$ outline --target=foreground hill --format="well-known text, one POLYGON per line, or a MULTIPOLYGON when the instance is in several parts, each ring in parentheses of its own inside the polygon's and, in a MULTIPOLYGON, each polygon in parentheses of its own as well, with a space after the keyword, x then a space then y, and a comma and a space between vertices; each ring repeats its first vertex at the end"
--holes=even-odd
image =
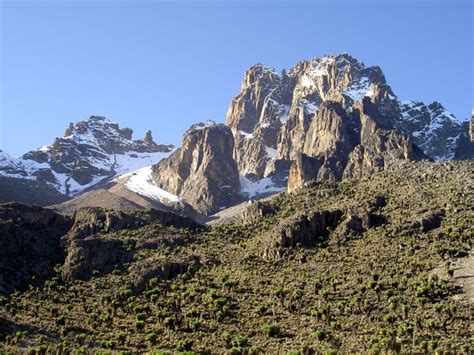
POLYGON ((162 212, 129 214, 98 209, 82 209, 73 217, 62 217, 51 211, 19 205, 4 205, 0 214, 1 243, 10 247, 8 255, 16 263, 13 269, 2 255, 0 259, 0 280, 19 280, 17 292, 4 286, 0 309, 0 351, 53 351, 92 350, 144 352, 153 350, 219 353, 309 353, 400 352, 469 353, 472 349, 472 306, 463 292, 463 278, 453 266, 458 257, 468 260, 474 241, 473 190, 474 163, 470 161, 410 163, 360 179, 337 182, 322 182, 251 205, 235 223, 204 228, 186 219, 162 212), (35 240, 34 258, 28 258, 28 248, 13 247, 15 232, 35 240), (45 266, 42 252, 49 242, 55 265, 45 266))

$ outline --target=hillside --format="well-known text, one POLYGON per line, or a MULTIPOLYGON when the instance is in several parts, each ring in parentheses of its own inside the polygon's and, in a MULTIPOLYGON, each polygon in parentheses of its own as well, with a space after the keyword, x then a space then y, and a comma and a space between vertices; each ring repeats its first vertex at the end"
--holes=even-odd
POLYGON ((44 255, 35 252, 35 258, 26 258, 21 245, 8 251, 8 259, 0 254, 0 285, 4 294, 0 301, 0 351, 108 351, 173 353, 179 352, 248 354, 265 353, 376 353, 391 352, 470 353, 472 349, 472 303, 463 291, 462 283, 473 275, 462 275, 455 265, 471 259, 474 233, 473 194, 474 163, 470 161, 426 162, 406 162, 362 179, 316 182, 290 193, 282 193, 272 199, 251 204, 235 223, 204 227, 166 212, 124 212, 99 209, 82 209, 70 218, 39 208, 32 210, 19 204, 0 206, 0 243, 5 243, 19 233, 35 241, 36 250, 41 250, 42 243, 52 243, 56 248, 54 265, 44 266, 44 255), (5 281, 21 272, 23 277, 14 276, 19 291, 13 291, 5 281), (14 260, 17 264, 13 270, 4 260, 14 260), (43 265, 39 273, 37 263, 43 265))

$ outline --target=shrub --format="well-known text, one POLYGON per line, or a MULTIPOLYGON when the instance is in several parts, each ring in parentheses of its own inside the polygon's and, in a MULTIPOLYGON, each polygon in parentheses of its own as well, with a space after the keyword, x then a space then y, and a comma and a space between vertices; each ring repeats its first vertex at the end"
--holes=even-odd
POLYGON ((184 339, 180 341, 179 342, 177 346, 177 350, 179 351, 183 351, 190 350, 192 346, 192 341, 188 339, 184 339))
POLYGON ((145 327, 145 322, 141 320, 139 320, 135 322, 135 327, 139 330, 143 330, 145 327))
POLYGON ((273 337, 278 336, 280 332, 279 328, 277 325, 273 324, 267 324, 263 325, 262 329, 268 336, 273 337))
POLYGON ((64 326, 66 322, 66 320, 65 316, 58 316, 55 320, 56 324, 59 326, 64 326))
POLYGON ((324 340, 325 339, 327 335, 325 331, 321 330, 319 330, 312 333, 313 338, 314 337, 320 341, 324 340))
POLYGON ((156 343, 157 338, 157 334, 153 332, 149 333, 148 333, 146 337, 146 340, 152 344, 156 343))
POLYGON ((168 328, 174 328, 175 324, 175 319, 172 317, 166 317, 163 321, 164 326, 166 326, 168 328))

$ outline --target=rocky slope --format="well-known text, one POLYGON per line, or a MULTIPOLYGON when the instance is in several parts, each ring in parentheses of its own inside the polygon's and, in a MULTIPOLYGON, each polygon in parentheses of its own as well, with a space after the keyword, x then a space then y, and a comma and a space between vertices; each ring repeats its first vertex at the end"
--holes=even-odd
MULTIPOLYGON (((28 259, 28 248, 7 249, 15 265, 7 268, 0 257, 0 274, 7 280, 21 280, 16 293, 9 288, 0 295, 0 352, 11 353, 101 352, 164 353, 186 352, 247 354, 266 353, 444 353, 467 354, 472 352, 472 304, 462 286, 473 274, 460 275, 458 267, 472 251, 474 236, 472 209, 473 161, 423 162, 405 162, 369 176, 341 181, 317 181, 303 189, 252 204, 233 224, 202 228, 185 219, 164 215, 83 209, 72 220, 43 209, 12 205, 0 208, 0 227, 29 229, 35 238, 33 253, 50 242, 58 246, 57 265, 40 274, 28 273, 34 268, 52 266, 43 263, 46 255, 40 252, 28 259), (37 227, 46 221, 54 233, 47 238, 37 227), (56 243, 65 221, 67 226, 61 245, 56 243)), ((13 235, 0 234, 0 241, 20 241, 13 235)))
MULTIPOLYGON (((133 131, 129 128, 121 128, 104 117, 92 116, 75 124, 70 124, 65 133, 64 137, 56 138, 52 144, 26 153, 20 158, 14 158, 4 152, 0 152, 0 182, 5 182, 17 179, 41 186, 52 194, 53 190, 66 197, 75 196, 111 178, 157 162, 172 151, 173 147, 168 145, 160 145, 154 142, 150 130, 143 140, 132 140, 133 131)), ((36 199, 27 202, 33 202, 39 204, 50 204, 60 202, 53 198, 48 198, 47 194, 42 202, 36 199)), ((2 191, 6 189, 2 183, 2 191)))
POLYGON ((70 216, 59 214, 54 211, 37 206, 30 206, 17 203, 8 203, 0 205, 0 294, 8 294, 17 289, 22 290, 31 284, 36 286, 41 285, 54 271, 54 267, 64 264, 63 277, 66 279, 91 277, 93 270, 98 269, 100 265, 109 267, 120 261, 126 262, 122 259, 112 260, 123 254, 120 247, 123 241, 110 244, 107 254, 103 249, 107 242, 101 242, 100 233, 108 233, 123 230, 137 229, 150 224, 194 229, 201 226, 189 218, 184 217, 165 211, 153 209, 146 211, 125 212, 121 210, 107 210, 100 208, 79 208, 70 216), (90 242, 92 238, 96 243, 90 242), (90 262, 93 257, 95 262, 90 262))

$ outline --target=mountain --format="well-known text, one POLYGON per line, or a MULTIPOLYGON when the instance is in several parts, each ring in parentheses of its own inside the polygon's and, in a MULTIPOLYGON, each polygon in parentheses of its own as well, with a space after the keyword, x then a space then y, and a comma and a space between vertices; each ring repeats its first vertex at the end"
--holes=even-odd
MULTIPOLYGON (((308 154, 308 146, 320 145, 308 155, 321 154, 324 149, 331 150, 336 147, 325 146, 317 142, 320 132, 311 132, 316 128, 325 124, 321 122, 325 115, 321 110, 327 110, 325 103, 331 103, 333 112, 346 112, 338 115, 344 122, 337 123, 345 127, 337 129, 340 136, 331 138, 332 142, 344 150, 337 154, 339 163, 343 165, 339 170, 343 169, 349 154, 358 144, 363 144, 363 137, 360 136, 363 123, 356 113, 370 111, 371 120, 376 123, 377 129, 394 130, 407 136, 431 158, 438 160, 455 158, 460 138, 467 133, 467 126, 459 121, 439 104, 435 102, 429 105, 418 102, 401 102, 387 83, 382 71, 379 67, 367 67, 348 54, 333 56, 326 56, 298 63, 294 67, 279 74, 273 69, 261 64, 254 65, 245 73, 240 92, 232 101, 227 114, 226 121, 234 134, 236 142, 234 156, 242 173, 252 179, 260 179, 268 175, 272 170, 272 162, 276 160, 296 160, 300 154, 308 154), (344 140, 343 149, 338 139, 344 140)), ((325 131, 330 131, 332 127, 326 126, 325 131)), ((335 177, 341 176, 340 172, 335 172, 335 177)))
POLYGON ((154 142, 151 131, 148 131, 142 140, 132 140, 133 131, 129 128, 122 128, 104 117, 92 116, 75 124, 70 124, 63 137, 56 138, 53 143, 26 153, 20 158, 14 158, 4 152, 0 152, 0 189, 6 191, 7 182, 12 183, 17 180, 31 186, 36 184, 49 193, 42 199, 36 199, 30 202, 42 205, 57 203, 97 187, 113 178, 152 164, 170 154, 174 147, 170 145, 161 145, 154 142), (54 194, 54 198, 49 197, 54 194))
MULTIPOLYGON (((459 158, 459 147, 462 146, 462 140, 468 138, 469 131, 468 127, 469 121, 460 122, 439 103, 435 102, 428 105, 418 101, 412 101, 410 102, 402 102, 401 107, 403 119, 403 124, 398 127, 413 136, 415 142, 427 155, 436 160, 443 160, 459 158)), ((471 159, 474 156, 470 155, 471 159)))
POLYGON ((245 72, 239 93, 231 100, 224 124, 207 121, 193 125, 184 135, 180 149, 155 143, 149 131, 143 140, 132 140, 132 129, 122 128, 103 117, 93 116, 76 124, 70 124, 64 137, 56 139, 53 144, 29 152, 17 159, 2 152, 0 158, 0 190, 4 192, 3 199, 40 204, 57 204, 57 208, 69 211, 85 206, 134 209, 163 208, 194 216, 199 219, 247 200, 259 199, 285 190, 294 191, 315 180, 337 180, 357 178, 387 169, 404 161, 462 159, 474 159, 474 145, 469 132, 469 123, 459 121, 438 102, 427 104, 417 101, 401 101, 388 84, 381 68, 374 66, 368 67, 346 53, 303 61, 280 73, 262 64, 253 65, 245 72), (11 192, 15 185, 21 186, 21 192, 11 192))
MULTIPOLYGON (((231 100, 226 117, 226 124, 233 136, 233 154, 213 154, 214 148, 206 141, 196 141, 191 154, 187 142, 191 139, 184 137, 183 142, 186 152, 176 153, 165 165, 163 161, 154 167, 154 175, 159 181, 159 186, 187 199, 195 207, 203 203, 200 191, 205 191, 206 207, 200 211, 208 214, 249 198, 257 198, 286 189, 293 191, 314 180, 337 180, 355 178, 381 171, 406 160, 474 158, 468 135, 467 123, 460 122, 437 102, 427 105, 422 103, 401 101, 387 83, 380 67, 367 67, 348 54, 328 56, 298 63, 294 67, 279 74, 273 69, 259 63, 248 69, 244 75, 239 94, 231 100), (226 171, 231 171, 222 167, 233 165, 232 157, 240 175, 240 197, 235 193, 239 188, 235 183, 235 168, 230 175, 233 183, 219 179, 200 179, 198 170, 203 151, 218 159, 216 166, 226 171), (222 189, 232 188, 234 198, 222 204, 220 197, 222 189), (182 194, 180 184, 185 184, 185 180, 192 181, 192 193, 182 194), (253 193, 244 196, 244 191, 253 193)), ((228 139, 228 131, 221 127, 216 133, 215 139, 228 139)))

